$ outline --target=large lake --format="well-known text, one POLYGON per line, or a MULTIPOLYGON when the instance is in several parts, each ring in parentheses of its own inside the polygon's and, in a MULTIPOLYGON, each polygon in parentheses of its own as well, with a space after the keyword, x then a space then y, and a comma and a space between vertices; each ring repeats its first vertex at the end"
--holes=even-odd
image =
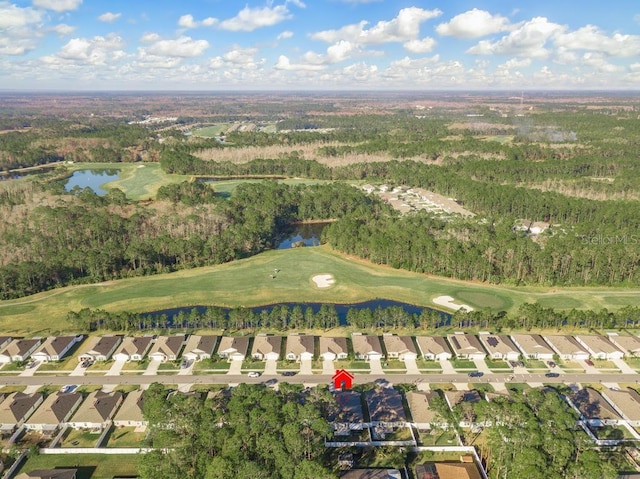
POLYGON ((65 186, 66 191, 70 192, 73 188, 77 186, 81 188, 90 187, 96 194, 101 196, 106 194, 107 190, 103 189, 102 186, 107 183, 118 179, 120 174, 121 170, 117 169, 87 169, 75 171, 70 178, 66 181, 65 186))

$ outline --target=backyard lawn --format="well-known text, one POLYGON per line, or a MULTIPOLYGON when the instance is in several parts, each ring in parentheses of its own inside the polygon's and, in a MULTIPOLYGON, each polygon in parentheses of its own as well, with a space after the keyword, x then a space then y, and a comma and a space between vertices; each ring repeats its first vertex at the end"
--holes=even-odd
POLYGON ((18 472, 26 472, 38 469, 67 468, 78 468, 76 479, 112 479, 115 477, 136 477, 140 458, 138 455, 115 455, 93 454, 63 454, 61 455, 32 455, 22 466, 18 472))

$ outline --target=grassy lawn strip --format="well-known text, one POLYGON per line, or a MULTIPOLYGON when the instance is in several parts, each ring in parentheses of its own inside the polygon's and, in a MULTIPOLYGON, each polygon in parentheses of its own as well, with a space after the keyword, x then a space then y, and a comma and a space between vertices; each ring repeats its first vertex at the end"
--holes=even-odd
POLYGON ((38 469, 69 468, 79 468, 76 479, 111 479, 115 477, 137 476, 138 465, 140 459, 138 455, 114 455, 92 454, 65 454, 61 455, 35 455, 29 458, 23 465, 18 472, 25 472, 38 469))
MULTIPOLYGON (((230 363, 225 360, 205 359, 197 363, 193 366, 196 371, 209 370, 215 369, 218 370, 228 370, 230 367, 230 363)), ((261 368, 264 369, 264 364, 261 368)))
POLYGON ((416 359, 416 363, 419 369, 424 370, 422 369, 442 371, 441 364, 437 361, 433 361, 421 359, 416 359))
POLYGON ((107 447, 115 448, 130 447, 143 447, 143 441, 146 436, 146 432, 135 432, 136 427, 112 427, 108 438, 107 447))
POLYGON ((99 433, 93 433, 89 431, 81 430, 77 430, 69 428, 62 438, 61 447, 67 448, 72 447, 82 448, 87 447, 94 447, 101 434, 99 433))
POLYGON ((283 302, 309 302, 348 303, 384 298, 420 305, 434 307, 433 298, 443 295, 450 295, 477 309, 488 307, 494 310, 516 311, 523 302, 536 302, 549 295, 562 301, 571 299, 579 303, 578 308, 599 309, 605 307, 615 310, 623 304, 640 305, 640 290, 617 288, 574 288, 508 287, 470 283, 429 276, 376 265, 335 252, 327 246, 268 251, 250 258, 215 266, 191 269, 173 273, 112 281, 99 284, 70 286, 14 300, 0 302, 0 315, 5 333, 37 333, 41 335, 74 330, 66 318, 68 311, 87 307, 116 311, 150 312, 160 309, 201 304, 213 304, 221 306, 254 306, 283 302), (310 278, 319 273, 332 273, 337 283, 329 289, 318 289, 310 278), (268 277, 275 267, 281 270, 276 282, 268 277))
POLYGON ((455 369, 473 369, 473 370, 477 369, 475 364, 474 362, 470 360, 456 359, 455 358, 450 361, 455 369))

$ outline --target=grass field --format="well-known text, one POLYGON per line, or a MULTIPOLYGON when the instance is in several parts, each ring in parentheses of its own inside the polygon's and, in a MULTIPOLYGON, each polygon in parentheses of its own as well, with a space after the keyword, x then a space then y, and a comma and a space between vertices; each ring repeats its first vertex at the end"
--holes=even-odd
POLYGON ((165 173, 160 167, 160 163, 76 163, 67 167, 72 171, 91 169, 117 169, 121 170, 120 177, 116 180, 100 185, 106 189, 113 188, 118 188, 122 190, 130 200, 141 200, 154 198, 159 187, 164 185, 182 182, 188 180, 191 176, 169 174, 165 173))
POLYGON ((604 307, 614 310, 625 304, 640 305, 640 290, 617 288, 579 288, 505 287, 444 279, 376 265, 335 252, 327 246, 268 251, 254 257, 221 265, 187 270, 169 274, 120 280, 91 285, 72 286, 41 293, 25 298, 0 302, 0 324, 4 333, 44 334, 72 329, 66 320, 67 311, 85 308, 99 308, 111 311, 145 312, 180 306, 200 305, 239 306, 249 307, 281 302, 308 302, 349 303, 384 298, 425 306, 434 306, 432 299, 442 295, 449 295, 477 309, 484 308, 514 312, 522 303, 541 301, 552 297, 559 307, 565 300, 573 307, 599 309, 604 307), (326 290, 317 288, 311 277, 324 273, 331 273, 337 282, 326 290), (269 276, 276 267, 281 270, 274 281, 269 276))
POLYGON ((60 455, 35 455, 29 458, 22 466, 19 471, 24 472, 39 469, 66 468, 78 468, 77 479, 111 479, 114 477, 136 477, 140 455, 116 455, 94 454, 62 454, 60 455))
POLYGON ((213 125, 197 129, 192 132, 194 136, 206 138, 213 138, 220 135, 230 124, 224 123, 218 123, 213 125))

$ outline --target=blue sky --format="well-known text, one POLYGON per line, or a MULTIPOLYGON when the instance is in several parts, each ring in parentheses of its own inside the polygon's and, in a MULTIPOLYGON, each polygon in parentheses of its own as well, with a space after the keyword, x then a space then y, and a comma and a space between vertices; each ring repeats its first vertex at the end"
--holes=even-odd
POLYGON ((413 0, 127 0, 0 0, 0 89, 129 90, 186 90, 469 89, 640 89, 640 2, 633 0, 596 1, 592 0, 413 0))

